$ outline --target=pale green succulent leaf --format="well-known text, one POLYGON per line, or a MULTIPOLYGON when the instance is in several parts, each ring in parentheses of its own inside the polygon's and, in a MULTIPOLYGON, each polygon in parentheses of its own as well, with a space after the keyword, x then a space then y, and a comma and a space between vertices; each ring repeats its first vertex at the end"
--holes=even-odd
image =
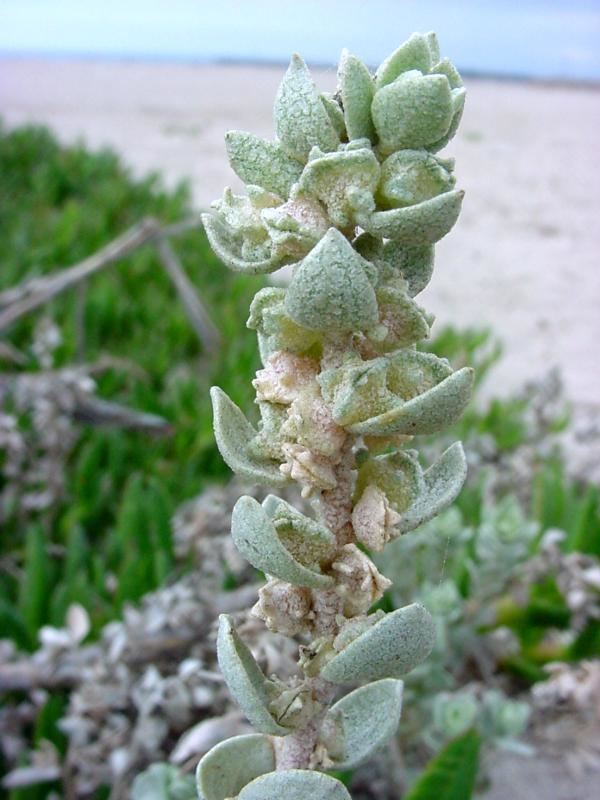
POLYGON ((403 681, 389 678, 373 682, 351 692, 336 703, 327 714, 324 725, 325 730, 329 722, 334 729, 339 727, 339 740, 342 745, 338 751, 328 746, 329 755, 335 763, 332 769, 352 769, 371 756, 395 734, 400 721, 402 707, 403 681))
POLYGON ((219 618, 219 628, 217 640, 217 649, 218 663, 229 690, 252 725, 262 733, 274 735, 285 735, 290 731, 278 724, 269 710, 271 699, 268 694, 268 683, 249 649, 240 638, 235 629, 231 617, 222 613, 219 618))
MULTIPOLYGON (((357 357, 350 358, 340 367, 323 371, 318 377, 323 397, 328 404, 335 422, 353 432, 375 433, 375 429, 385 421, 396 420, 402 409, 412 402, 421 398, 445 379, 452 375, 452 370, 448 362, 430 353, 425 353, 410 349, 394 351, 388 355, 364 361, 357 357)), ((399 432, 390 430, 385 433, 399 432)))
POLYGON ((233 510, 231 532, 233 540, 240 554, 256 568, 295 585, 316 588, 327 588, 333 584, 333 578, 320 573, 317 567, 310 568, 298 561, 284 545, 279 537, 276 527, 261 504, 249 496, 244 496, 238 500, 233 510))
POLYGON ((395 81, 402 73, 412 70, 418 70, 422 73, 429 72, 432 62, 432 55, 427 35, 414 33, 383 62, 377 70, 375 78, 375 88, 379 90, 395 81))
POLYGON ((451 230, 459 216, 464 195, 463 190, 451 190, 412 206, 376 212, 368 215, 357 215, 357 222, 366 231, 377 237, 385 237, 409 246, 432 244, 440 240, 451 230))
POLYGON ((473 380, 473 369, 466 367, 453 373, 432 388, 405 402, 400 400, 388 411, 360 422, 347 426, 350 432, 361 435, 384 436, 393 434, 420 435, 435 433, 457 421, 463 412, 471 396, 473 380))
POLYGON ((246 183, 260 186, 285 198, 289 196, 292 185, 299 179, 302 169, 301 163, 287 154, 279 143, 266 141, 250 133, 235 131, 229 131, 225 137, 228 157, 232 168, 239 177, 246 183))
POLYGON ((305 770, 289 769, 270 773, 262 776, 249 783, 239 794, 238 800, 351 800, 351 797, 342 783, 336 779, 319 772, 305 770))
POLYGON ((435 64, 440 61, 440 47, 439 43, 438 38, 435 32, 432 31, 425 34, 425 36, 430 53, 431 63, 435 64))
POLYGON ((376 138, 375 130, 371 117, 371 106, 374 94, 374 81, 366 65, 355 56, 344 50, 341 57, 338 70, 338 82, 344 111, 347 133, 350 140, 366 138, 373 142, 376 138))
POLYGON ((454 112, 450 85, 446 76, 441 74, 423 75, 416 71, 405 72, 400 78, 376 92, 371 109, 372 117, 379 139, 379 149, 383 155, 388 155, 400 149, 417 149, 426 147, 441 139, 449 130, 454 112))
POLYGON ((467 464, 461 442, 456 442, 448 448, 436 462, 427 470, 423 474, 424 486, 416 496, 413 502, 401 515, 396 527, 399 532, 407 532, 432 519, 455 500, 461 490, 467 475, 467 464))
POLYGON ((463 86, 463 82, 459 72, 454 65, 448 58, 445 58, 440 60, 438 59, 432 68, 431 73, 446 75, 452 89, 456 89, 463 86))
POLYGON ((410 296, 413 297, 420 293, 428 284, 432 276, 434 263, 434 246, 429 244, 412 246, 405 245, 390 239, 383 247, 381 258, 395 270, 399 271, 408 285, 407 289, 410 296))
POLYGON ((282 447, 284 440, 282 428, 287 419, 287 410, 285 406, 267 401, 258 401, 261 420, 256 438, 252 440, 248 448, 248 454, 261 460, 269 459, 280 464, 286 460, 282 447))
POLYGON ((432 152, 436 152, 442 149, 455 135, 461 121, 466 97, 466 89, 458 88, 452 90, 452 98, 453 112, 452 121, 447 132, 443 137, 426 148, 432 152))
POLYGON ((382 286, 376 293, 380 314, 380 319, 388 327, 386 336, 373 343, 376 349, 381 353, 392 349, 403 348, 415 343, 428 336, 430 328, 427 314, 402 290, 394 287, 382 286))
POLYGON ((432 650, 434 642, 434 623, 428 611, 421 604, 413 603, 388 614, 353 640, 328 662, 321 671, 321 676, 326 680, 342 685, 351 684, 360 681, 371 681, 386 678, 398 678, 408 673, 424 660, 432 650))
POLYGON ((287 350, 298 355, 307 353, 314 350, 320 350, 322 335, 314 331, 310 331, 296 323, 287 313, 285 307, 286 290, 278 287, 266 287, 256 294, 250 306, 250 316, 246 326, 257 331, 261 359, 264 365, 272 354, 279 350, 287 350))
POLYGON ((411 206, 430 199, 453 189, 456 181, 448 167, 448 163, 423 150, 402 150, 391 155, 382 164, 380 181, 377 191, 377 196, 380 206, 391 208, 411 206))
POLYGON ((219 387, 212 387, 210 392, 213 408, 213 423, 216 442, 222 457, 231 470, 242 477, 257 483, 282 487, 290 481, 280 472, 278 464, 267 458, 261 459, 252 451, 251 443, 257 435, 255 428, 250 424, 241 410, 219 387))
POLYGON ((356 213, 368 213, 375 209, 374 193, 380 178, 380 164, 371 149, 361 148, 326 154, 321 154, 311 158, 305 168, 299 183, 301 189, 319 199, 325 207, 332 223, 340 228, 346 228, 354 223, 356 213))
POLYGON ((232 228, 228 225, 217 215, 205 213, 201 218, 210 244, 216 255, 227 267, 233 271, 252 275, 263 274, 275 271, 282 265, 282 258, 273 252, 269 257, 254 261, 246 259, 241 254, 238 238, 232 228))
POLYGON ((385 357, 365 361, 353 359, 341 367, 322 371, 317 379, 321 387, 323 398, 330 407, 333 418, 339 425, 346 426, 367 419, 388 409, 394 401, 394 395, 387 389, 387 374, 389 362, 385 357))
POLYGON ((327 112, 330 120, 337 134, 340 139, 345 139, 347 134, 344 116, 344 113, 337 100, 330 93, 321 93, 320 97, 327 112))
POLYGON ((336 228, 332 228, 297 267, 286 295, 286 309, 290 317, 298 324, 311 330, 340 334, 367 329, 377 323, 378 313, 375 292, 368 276, 373 267, 356 252, 346 238, 336 228))
POLYGON ((294 54, 277 94, 274 109, 274 117, 277 134, 283 146, 288 153, 302 161, 306 161, 313 146, 317 146, 326 151, 335 150, 339 143, 339 137, 331 121, 306 65, 299 55, 294 54))
POLYGON ((251 734, 231 738, 220 743, 211 749, 199 762, 196 773, 196 778, 199 800, 223 800, 237 796, 244 786, 256 778, 275 769, 275 755, 271 738, 261 734, 251 734))
POLYGON ((398 513, 405 512, 423 492, 425 488, 423 473, 414 450, 398 450, 397 451, 369 458, 358 470, 355 493, 355 500, 359 499, 367 486, 374 485, 384 493, 393 509, 398 513))
POLYGON ((337 546, 335 536, 328 528, 303 514, 290 504, 280 498, 269 494, 262 503, 264 510, 275 526, 279 537, 288 551, 301 563, 305 565, 316 565, 328 560, 333 556, 337 546))

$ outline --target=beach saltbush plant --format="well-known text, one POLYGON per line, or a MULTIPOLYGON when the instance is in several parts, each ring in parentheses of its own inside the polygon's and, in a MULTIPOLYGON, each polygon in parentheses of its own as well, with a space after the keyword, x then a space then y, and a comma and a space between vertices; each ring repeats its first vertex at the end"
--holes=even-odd
POLYGON ((260 503, 247 495, 238 500, 232 516, 232 536, 239 553, 268 577, 253 611, 273 631, 300 639, 298 676, 290 682, 265 676, 227 614, 219 618, 218 661, 230 691, 258 733, 223 741, 202 758, 196 775, 202 800, 306 800, 349 800, 345 785, 325 772, 351 769, 393 736, 400 721, 403 677, 427 657, 434 644, 434 624, 426 608, 416 602, 388 613, 371 610, 391 584, 370 558, 392 540, 430 520, 457 497, 467 472, 461 443, 453 444, 426 470, 410 445, 415 435, 436 433, 457 421, 469 399, 473 377, 469 367, 454 371, 448 362, 415 346, 429 334, 432 317, 413 300, 432 277, 434 244, 451 230, 460 212, 463 192, 456 189, 452 160, 435 155, 455 134, 466 98, 461 78, 450 61, 441 58, 435 34, 415 34, 382 63, 374 77, 359 59, 344 51, 338 71, 339 87, 334 95, 319 93, 303 60, 295 54, 274 101, 276 140, 269 143, 249 133, 229 132, 226 145, 233 170, 248 184, 247 196, 237 196, 228 189, 203 221, 213 250, 231 270, 249 274, 269 273, 287 264, 295 264, 289 286, 261 288, 251 304, 248 326, 257 331, 262 366, 253 382, 261 418, 257 428, 219 387, 211 389, 216 442, 228 467, 251 482, 282 488, 295 481, 315 511, 311 518, 273 494, 260 503), (341 687, 361 686, 334 702, 341 687))

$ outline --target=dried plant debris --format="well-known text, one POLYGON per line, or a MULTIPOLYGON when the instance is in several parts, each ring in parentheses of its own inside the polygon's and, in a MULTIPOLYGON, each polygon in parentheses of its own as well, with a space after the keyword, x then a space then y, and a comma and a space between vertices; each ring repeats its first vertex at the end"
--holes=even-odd
MULTIPOLYGON (((63 629, 44 627, 40 632, 40 649, 27 660, 8 642, 0 643, 0 680, 4 689, 20 690, 20 702, 4 705, 0 713, 0 745, 7 764, 16 766, 26 754, 34 772, 16 772, 14 780, 35 782, 45 780, 39 754, 30 751, 28 731, 51 694, 70 690, 70 700, 60 725, 70 739, 66 763, 57 763, 75 796, 85 798, 100 785, 112 785, 116 797, 126 797, 133 777, 154 762, 167 762, 184 772, 215 744, 229 737, 249 734, 251 729, 231 704, 216 665, 214 620, 220 611, 235 615, 237 628, 265 674, 291 680, 295 674, 296 643, 266 630, 259 619, 242 611, 256 600, 255 573, 231 550, 229 530, 233 507, 247 487, 234 480, 230 485, 213 487, 180 509, 173 521, 183 558, 193 554, 197 570, 192 575, 146 597, 138 608, 127 608, 123 621, 107 625, 98 644, 83 644, 90 623, 82 607, 71 606, 63 629), (223 580, 233 576, 238 589, 222 592, 223 580)), ((593 590, 597 559, 565 556, 558 548, 559 533, 547 533, 540 554, 529 557, 528 546, 538 529, 523 517, 514 501, 488 502, 479 529, 465 527, 457 510, 453 508, 422 528, 418 537, 402 537, 385 550, 385 572, 412 597, 414 592, 434 617, 437 640, 430 658, 405 679, 401 759, 394 741, 363 768, 357 768, 351 792, 359 800, 391 798, 406 779, 406 771, 474 721, 483 733, 488 746, 520 752, 526 749, 522 738, 528 724, 528 697, 514 700, 512 687, 496 671, 496 665, 520 650, 512 631, 501 626, 484 635, 480 628, 494 623, 494 603, 510 586, 517 600, 531 582, 564 573, 559 583, 578 597, 583 583, 589 595, 585 613, 594 615, 598 599, 593 590), (458 561, 463 562, 462 548, 472 553, 470 571, 473 581, 469 597, 463 598, 450 578, 458 561), (525 577, 515 586, 516 571, 525 577)), ((285 608, 278 604, 266 615, 283 614, 285 608)))
POLYGON ((587 770, 592 770, 600 775, 600 659, 582 661, 578 664, 555 663, 547 666, 548 680, 533 686, 532 693, 534 710, 533 721, 533 741, 548 754, 564 763, 573 776, 578 777, 587 770))
POLYGON ((142 413, 121 405, 104 400, 96 396, 95 374, 117 363, 108 359, 95 365, 84 365, 53 369, 54 352, 61 343, 59 328, 47 318, 43 318, 36 328, 31 348, 40 367, 39 371, 0 372, 0 523, 15 519, 23 520, 36 513, 47 512, 65 499, 68 460, 81 436, 81 423, 99 426, 113 426, 150 431, 156 434, 164 434, 170 429, 165 420, 155 415, 142 413))
POLYGON ((239 610, 245 608, 257 590, 253 585, 229 592, 215 592, 213 583, 198 572, 145 597, 139 608, 127 607, 122 621, 107 624, 98 643, 80 645, 86 626, 85 613, 79 607, 70 610, 68 627, 60 630, 48 627, 41 630, 41 648, 28 660, 3 641, 0 688, 27 691, 28 699, 15 706, 5 706, 0 717, 0 741, 6 763, 16 765, 27 750, 25 730, 37 716, 53 690, 70 689, 69 703, 59 726, 68 737, 69 747, 61 776, 74 797, 88 797, 100 786, 123 787, 115 796, 125 798, 133 777, 153 762, 170 759, 173 764, 187 766, 220 740, 249 730, 240 713, 232 710, 222 678, 216 667, 214 621, 219 612, 233 613, 258 662, 267 670, 290 676, 294 669, 295 648, 292 644, 283 647, 279 636, 269 633, 239 610))
POLYGON ((485 474, 488 495, 498 498, 510 493, 516 496, 525 506, 531 500, 532 477, 541 462, 560 452, 574 475, 576 465, 569 455, 569 440, 565 435, 572 426, 568 424, 570 408, 559 371, 553 368, 541 379, 528 382, 522 389, 505 399, 505 419, 508 426, 511 422, 511 410, 514 418, 514 431, 510 431, 505 442, 502 434, 494 436, 491 432, 482 432, 474 428, 465 433, 465 448, 469 471, 469 481, 474 484, 485 474))
POLYGON ((566 553, 560 548, 566 537, 564 531, 551 529, 545 532, 536 555, 528 561, 523 572, 522 583, 526 588, 549 577, 553 576, 571 614, 570 627, 573 636, 583 631, 590 622, 600 620, 600 561, 594 556, 578 552, 566 553))

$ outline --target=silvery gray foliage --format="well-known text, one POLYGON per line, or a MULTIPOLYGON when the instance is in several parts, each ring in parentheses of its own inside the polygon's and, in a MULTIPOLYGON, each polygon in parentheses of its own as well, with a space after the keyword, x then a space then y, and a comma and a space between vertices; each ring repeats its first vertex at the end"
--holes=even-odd
MULTIPOLYGON (((519 654, 519 644, 514 634, 503 625, 499 610, 503 599, 522 591, 524 579, 546 576, 553 572, 547 558, 531 554, 540 527, 526 518, 514 496, 508 496, 497 502, 485 501, 481 510, 481 523, 476 527, 466 527, 457 508, 450 509, 421 528, 418 536, 398 538, 377 561, 394 581, 394 601, 400 603, 409 598, 415 598, 433 615, 435 642, 430 657, 405 678, 405 706, 403 740, 408 745, 407 760, 424 745, 434 753, 450 739, 475 725, 482 735, 487 750, 498 747, 519 751, 526 749, 519 739, 525 732, 529 716, 529 704, 508 698, 496 667, 506 657, 519 654)), ((590 562, 590 576, 595 575, 590 562)))
POLYGON ((193 800, 195 792, 193 779, 189 776, 181 776, 175 767, 165 764, 155 764, 135 779, 131 792, 131 800, 170 800, 193 800))
POLYGON ((301 639, 297 676, 287 681, 263 673, 229 616, 222 615, 218 639, 218 661, 230 691, 259 733, 220 744, 203 758, 198 767, 198 788, 202 800, 350 797, 343 785, 323 772, 365 760, 395 732, 401 713, 402 677, 420 664, 434 647, 432 616, 415 602, 390 613, 369 611, 391 585, 368 555, 433 517, 456 498, 467 473, 462 445, 455 443, 427 470, 409 445, 415 435, 438 432, 456 421, 469 401, 472 369, 453 370, 447 361, 415 348, 428 335, 432 319, 413 299, 431 279, 434 244, 451 230, 460 212, 463 192, 455 188, 454 161, 435 155, 456 133, 466 95, 456 68, 440 55, 435 34, 414 34, 372 74, 360 60, 345 51, 338 70, 338 90, 332 97, 318 91, 302 58, 295 55, 277 93, 274 110, 276 140, 267 142, 249 133, 229 132, 226 145, 232 168, 247 183, 247 195, 237 196, 228 189, 203 220, 214 251, 231 270, 253 274, 271 272, 286 264, 295 264, 289 287, 259 290, 251 306, 248 326, 256 331, 263 365, 253 383, 261 420, 256 427, 219 387, 212 388, 215 436, 224 461, 243 479, 281 489, 296 481, 315 512, 310 517, 274 495, 240 498, 233 511, 231 533, 239 553, 268 577, 253 612, 271 630, 301 639), (366 683, 331 706, 339 687, 366 683))

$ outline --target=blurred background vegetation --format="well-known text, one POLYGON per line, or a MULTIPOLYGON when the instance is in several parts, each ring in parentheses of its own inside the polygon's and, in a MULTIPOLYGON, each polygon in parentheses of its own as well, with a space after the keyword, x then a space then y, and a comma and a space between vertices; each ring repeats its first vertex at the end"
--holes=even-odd
MULTIPOLYGON (((20 353, 19 373, 39 371, 40 357, 33 346, 39 317, 48 315, 60 329, 60 342, 53 355, 53 370, 82 362, 92 366, 108 355, 114 360, 95 377, 98 396, 165 417, 173 427, 169 437, 151 437, 146 433, 81 425, 65 466, 65 492, 53 506, 41 510, 4 507, 0 553, 0 630, 23 650, 35 650, 41 625, 63 626, 69 605, 80 603, 91 616, 91 640, 109 620, 118 619, 126 602, 137 600, 187 567, 175 564, 171 520, 176 509, 209 484, 230 478, 213 441, 208 388, 217 383, 252 416, 252 378, 259 365, 254 335, 244 329, 250 302, 261 280, 232 275, 214 257, 200 228, 182 233, 172 241, 183 266, 221 333, 224 346, 214 355, 205 354, 152 247, 143 247, 91 279, 84 293, 67 292, 11 327, 6 341, 20 353)), ((167 191, 156 174, 144 180, 133 179, 114 152, 91 152, 80 146, 61 147, 49 131, 38 126, 0 132, 0 292, 27 280, 79 262, 149 214, 165 225, 193 214, 186 185, 167 191)), ((532 439, 530 399, 525 395, 480 405, 476 401, 449 437, 476 443, 484 441, 487 463, 491 471, 526 446, 532 446, 530 485, 522 501, 523 518, 539 526, 527 546, 533 556, 546 530, 557 527, 566 532, 562 550, 600 555, 599 489, 569 477, 559 448, 539 448, 532 439)), ((549 627, 569 627, 569 609, 551 578, 537 588, 526 609, 504 608, 504 622, 512 626, 522 645, 519 655, 504 665, 526 685, 543 677, 542 665, 558 655, 539 648, 549 627)), ((444 329, 427 347, 458 365, 474 365, 480 382, 502 354, 491 332, 444 329)), ((482 526, 489 492, 488 472, 478 469, 457 502, 462 528, 482 526)), ((600 655, 600 623, 591 621, 559 656, 566 660, 600 655)), ((64 739, 54 725, 61 711, 50 703, 36 733, 64 749, 64 739)), ((566 406, 549 421, 543 435, 555 433, 570 425, 566 406)), ((453 566, 456 582, 467 597, 469 577, 457 559, 453 566)), ((6 455, 0 451, 0 493, 6 480, 6 455)), ((9 374, 17 368, 1 353, 0 372, 9 374)), ((32 427, 26 413, 17 412, 24 432, 32 427)), ((14 791, 11 800, 35 796, 14 791)), ((383 600, 391 606, 398 600, 391 594, 383 600)), ((7 400, 4 414, 16 412, 7 400)), ((470 551, 459 551, 463 562, 470 551)))
MULTIPOLYGON (((250 377, 259 366, 254 339, 245 329, 245 320, 258 281, 232 275, 213 256, 201 228, 179 235, 175 245, 183 266, 212 314, 226 343, 216 357, 207 359, 153 248, 143 247, 91 280, 83 306, 84 354, 77 353, 78 292, 67 292, 41 310, 59 325, 62 343, 54 354, 54 369, 69 365, 81 358, 91 365, 105 355, 115 356, 115 365, 97 377, 98 395, 165 417, 174 425, 171 437, 153 439, 145 433, 84 427, 67 466, 67 491, 62 503, 40 515, 15 514, 5 522, 1 542, 2 553, 19 567, 15 575, 3 574, 0 586, 0 629, 11 632, 22 646, 34 647, 40 624, 62 624, 67 606, 76 600, 89 609, 96 628, 118 613, 124 601, 136 599, 165 580, 173 561, 169 521, 177 505, 198 493, 208 481, 226 478, 227 471, 214 446, 208 388, 218 382, 247 409, 253 396, 250 377), (115 576, 117 589, 111 594, 107 588, 107 576, 115 576)), ((157 175, 134 181, 113 152, 88 153, 83 147, 62 148, 46 129, 31 127, 0 133, 0 291, 35 276, 46 274, 84 259, 148 214, 165 223, 178 221, 191 213, 187 186, 166 192, 157 175)), ((25 371, 40 368, 32 346, 37 315, 33 313, 10 329, 10 341, 26 358, 25 371)))

